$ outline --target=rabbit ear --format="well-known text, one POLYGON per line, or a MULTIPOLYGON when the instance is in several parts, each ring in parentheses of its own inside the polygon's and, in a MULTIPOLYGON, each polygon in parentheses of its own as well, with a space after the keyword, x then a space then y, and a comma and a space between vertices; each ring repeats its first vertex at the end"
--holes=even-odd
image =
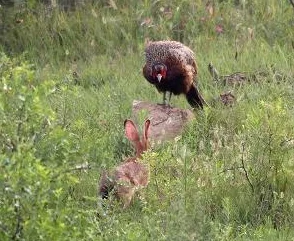
POLYGON ((144 131, 143 132, 144 136, 143 137, 145 141, 148 139, 149 133, 150 121, 151 120, 147 119, 144 124, 144 131))
POLYGON ((126 138, 127 137, 131 142, 135 142, 136 143, 140 141, 140 139, 138 131, 136 127, 133 122, 134 121, 129 120, 125 120, 124 125, 126 138))

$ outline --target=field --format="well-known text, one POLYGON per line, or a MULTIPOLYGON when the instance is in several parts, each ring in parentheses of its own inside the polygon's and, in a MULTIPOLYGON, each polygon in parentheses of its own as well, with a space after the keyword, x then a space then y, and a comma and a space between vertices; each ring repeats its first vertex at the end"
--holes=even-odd
MULTIPOLYGON (((72 9, 63 10, 60 6, 43 5, 37 1, 16 1, 14 6, 2 5, 0 9, 0 214, 0 240, 240 240, 294 240, 294 84, 294 54, 294 8, 289 1, 263 0, 170 1, 112 0, 93 3, 86 1, 72 9), (133 154, 132 147, 124 136, 123 123, 126 118, 131 118, 132 100, 144 100, 156 103, 161 101, 163 96, 143 78, 144 48, 146 41, 169 39, 183 42, 195 52, 199 69, 198 86, 208 104, 203 111, 195 111, 196 118, 187 127, 181 137, 154 147, 144 154, 144 161, 150 163, 151 175, 149 186, 138 194, 129 209, 122 209, 120 204, 113 201, 101 201, 97 196, 97 184, 103 170, 113 168, 126 157, 133 154), (242 71, 252 77, 248 82, 241 85, 227 85, 214 81, 208 70, 208 63, 212 63, 222 76, 242 71), (233 106, 226 106, 218 100, 220 94, 230 92, 237 98, 233 106)), ((172 97, 172 105, 181 108, 190 108, 184 96, 172 97)), ((141 124, 147 115, 143 112, 137 122, 141 124)))

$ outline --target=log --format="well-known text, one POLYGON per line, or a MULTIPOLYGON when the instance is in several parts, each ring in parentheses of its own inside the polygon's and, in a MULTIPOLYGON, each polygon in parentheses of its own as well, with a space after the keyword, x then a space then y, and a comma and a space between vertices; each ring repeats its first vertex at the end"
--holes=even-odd
POLYGON ((195 118, 194 113, 190 110, 186 109, 182 109, 169 106, 142 101, 134 100, 132 108, 134 118, 138 120, 138 115, 143 111, 147 112, 147 117, 151 120, 150 135, 150 139, 155 142, 158 143, 165 141, 171 140, 181 135, 183 131, 186 124, 195 118))

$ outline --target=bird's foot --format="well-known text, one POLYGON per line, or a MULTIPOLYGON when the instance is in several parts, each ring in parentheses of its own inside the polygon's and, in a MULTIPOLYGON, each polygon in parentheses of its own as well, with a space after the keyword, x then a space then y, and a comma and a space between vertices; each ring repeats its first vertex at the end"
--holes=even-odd
POLYGON ((172 108, 172 106, 168 103, 159 103, 157 104, 165 108, 172 108))

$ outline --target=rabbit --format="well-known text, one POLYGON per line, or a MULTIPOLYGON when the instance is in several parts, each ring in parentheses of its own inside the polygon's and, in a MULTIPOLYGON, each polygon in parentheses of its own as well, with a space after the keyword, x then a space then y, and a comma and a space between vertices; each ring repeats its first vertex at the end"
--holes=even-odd
POLYGON ((125 160, 110 173, 104 172, 101 176, 99 187, 99 195, 104 199, 108 198, 108 196, 111 190, 114 190, 114 195, 123 203, 123 207, 128 208, 136 191, 142 188, 147 186, 149 181, 149 166, 139 161, 141 157, 142 153, 148 149, 148 141, 150 126, 150 121, 151 120, 147 119, 144 124, 143 134, 141 140, 140 138, 138 130, 132 120, 125 120, 124 125, 125 135, 135 148, 137 154, 133 157, 130 157, 125 160))

